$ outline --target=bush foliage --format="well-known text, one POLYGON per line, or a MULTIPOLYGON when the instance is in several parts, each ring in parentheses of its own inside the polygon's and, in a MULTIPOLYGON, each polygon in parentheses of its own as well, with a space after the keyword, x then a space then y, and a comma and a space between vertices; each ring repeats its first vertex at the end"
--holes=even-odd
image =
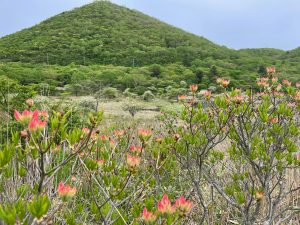
POLYGON ((120 123, 103 126, 103 112, 86 113, 88 123, 82 128, 67 125, 72 121, 72 112, 43 111, 31 98, 26 101, 27 109, 22 112, 15 110, 14 115, 15 124, 11 130, 10 138, 3 140, 0 152, 0 219, 6 224, 85 224, 226 224, 230 222, 248 225, 257 224, 279 224, 297 221, 299 210, 297 198, 300 187, 299 180, 290 181, 292 174, 299 172, 299 128, 300 94, 299 83, 293 84, 286 79, 281 84, 271 71, 267 76, 258 80, 260 91, 234 89, 228 90, 229 80, 219 78, 217 82, 223 90, 222 94, 214 95, 209 91, 201 91, 199 96, 197 85, 190 85, 190 96, 182 95, 177 98, 182 102, 181 112, 162 113, 160 128, 145 127, 137 122, 125 127, 120 123))

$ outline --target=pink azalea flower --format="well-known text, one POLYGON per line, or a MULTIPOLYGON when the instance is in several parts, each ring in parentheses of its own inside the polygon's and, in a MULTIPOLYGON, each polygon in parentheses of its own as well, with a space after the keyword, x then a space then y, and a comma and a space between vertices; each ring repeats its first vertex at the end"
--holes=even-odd
POLYGON ((136 146, 132 145, 131 144, 130 149, 132 152, 136 152, 140 153, 142 149, 142 147, 140 146, 136 146))
POLYGON ((144 207, 142 214, 142 218, 146 224, 147 224, 155 222, 156 218, 156 214, 155 216, 152 212, 147 211, 146 207, 145 209, 144 207))
POLYGON ((269 74, 274 74, 276 71, 276 69, 273 65, 272 67, 268 67, 266 68, 266 72, 269 74))
POLYGON ((43 130, 44 129, 46 125, 46 121, 43 121, 39 120, 37 116, 34 117, 33 116, 28 125, 28 129, 30 132, 34 132, 43 130))
POLYGON ((30 107, 32 107, 34 103, 33 99, 30 98, 26 100, 26 104, 30 107))
POLYGON ((230 80, 228 80, 221 78, 217 78, 217 83, 221 85, 223 88, 227 88, 230 82, 230 80))
POLYGON ((87 135, 88 134, 90 133, 90 129, 88 128, 82 128, 82 132, 87 135))
POLYGON ((99 166, 103 166, 105 161, 103 160, 105 159, 99 159, 101 160, 97 160, 98 167, 99 166))
POLYGON ((29 122, 33 115, 32 112, 28 111, 29 110, 24 110, 22 113, 22 115, 19 111, 15 110, 14 112, 14 116, 17 121, 21 123, 25 123, 29 122))
POLYGON ((291 86, 291 82, 285 79, 281 81, 283 82, 282 83, 287 86, 291 86))
POLYGON ((76 187, 72 187, 68 185, 63 184, 65 183, 60 182, 58 188, 58 192, 59 196, 65 200, 70 198, 74 197, 77 191, 76 187))
POLYGON ((149 140, 152 135, 152 131, 147 129, 142 128, 138 130, 138 136, 139 136, 141 140, 149 140))
POLYGON ((270 123, 278 123, 278 118, 276 117, 272 118, 269 119, 270 123))
POLYGON ((299 152, 298 153, 297 152, 295 156, 296 158, 300 163, 300 152, 299 152))
POLYGON ((272 80, 273 83, 277 83, 278 81, 278 77, 273 77, 272 80))
POLYGON ((277 91, 280 91, 282 89, 282 85, 280 84, 278 84, 276 88, 277 91))
POLYGON ((238 95, 234 97, 233 96, 233 101, 236 103, 242 103, 244 101, 244 97, 242 95, 238 95))
POLYGON ((171 203, 167 195, 165 193, 161 201, 158 202, 158 211, 163 214, 170 214, 174 213, 174 207, 172 207, 171 203))
POLYGON ((132 156, 129 154, 127 154, 127 164, 130 171, 134 171, 137 166, 138 168, 139 164, 140 166, 141 158, 137 156, 132 156))
POLYGON ((207 90, 202 90, 204 91, 200 91, 200 94, 207 98, 208 99, 210 99, 212 94, 211 91, 207 90))
POLYGON ((24 138, 28 136, 28 134, 27 130, 22 130, 21 133, 21 137, 23 137, 24 138))
POLYGON ((193 205, 191 201, 187 201, 184 196, 182 196, 176 200, 175 204, 176 210, 179 214, 179 215, 184 216, 186 216, 192 209, 193 205))
POLYGON ((108 139, 108 137, 104 135, 101 135, 100 139, 103 141, 107 141, 108 139))
POLYGON ((195 92, 198 90, 198 85, 194 84, 190 85, 189 89, 190 87, 190 91, 195 92))

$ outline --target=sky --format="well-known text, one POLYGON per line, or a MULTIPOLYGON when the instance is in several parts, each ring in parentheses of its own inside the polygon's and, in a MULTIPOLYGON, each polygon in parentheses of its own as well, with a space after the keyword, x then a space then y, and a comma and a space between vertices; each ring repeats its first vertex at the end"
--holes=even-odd
MULTIPOLYGON (((293 49, 300 46, 300 0, 111 0, 114 2, 132 9, 136 9, 170 24, 208 39, 218 44, 236 49, 245 48, 277 48, 287 50, 293 49)), ((69 10, 87 3, 92 2, 92 0, 0 0, 0 37, 13 33, 22 29, 30 27, 44 20, 61 12, 69 10)))

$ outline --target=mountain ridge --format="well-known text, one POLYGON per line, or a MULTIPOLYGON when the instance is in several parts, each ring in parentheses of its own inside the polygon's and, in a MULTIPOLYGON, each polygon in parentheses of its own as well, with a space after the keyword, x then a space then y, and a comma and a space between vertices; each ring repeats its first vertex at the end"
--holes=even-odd
MULTIPOLYGON (((87 62, 90 58, 91 64, 114 64, 129 65, 128 61, 122 60, 92 60, 95 58, 115 58, 114 54, 110 55, 100 54, 106 51, 116 51, 115 46, 117 47, 122 57, 128 57, 129 54, 127 50, 130 48, 138 52, 131 52, 136 58, 145 57, 142 51, 152 54, 152 58, 159 50, 154 51, 148 48, 161 47, 165 54, 175 55, 170 49, 184 46, 187 47, 197 47, 199 51, 204 54, 211 55, 208 51, 215 50, 234 51, 215 44, 207 39, 167 24, 135 10, 130 9, 108 2, 103 2, 94 2, 54 16, 34 26, 4 37, 0 39, 0 60, 28 62, 27 59, 40 55, 49 56, 53 52, 52 57, 62 54, 59 50, 67 47, 68 51, 63 58, 68 58, 72 53, 83 56, 87 62), (115 43, 110 43, 110 35, 114 35, 115 43), (62 44, 55 44, 54 42, 63 42, 63 38, 70 40, 62 44), (137 43, 130 43, 132 40, 137 40, 137 43), (88 43, 87 48, 81 46, 88 43), (83 41, 86 43, 78 44, 79 41, 83 41), (68 37, 64 37, 64 33, 67 33, 68 37), (163 31, 157 35, 158 30, 163 31), (89 37, 94 40, 89 42, 89 37), (80 30, 81 27, 86 30, 80 30), (119 50, 125 50, 125 53, 119 50), (101 41, 94 41, 101 39, 101 41)), ((68 64, 72 62, 82 63, 83 59, 78 60, 74 58, 64 60, 63 64, 68 64)), ((151 60, 148 63, 146 59, 141 64, 159 63, 159 60, 151 60)), ((31 62, 38 63, 44 61, 35 59, 31 62)), ((53 60, 49 64, 55 64, 57 60, 53 60)), ((175 61, 168 59, 166 63, 175 61)), ((185 54, 181 52, 175 52, 178 54, 185 54)))
POLYGON ((141 67, 156 64, 162 65, 179 64, 192 69, 195 74, 210 74, 226 76, 236 79, 255 78, 257 72, 263 73, 266 66, 276 66, 283 77, 292 77, 295 81, 300 73, 300 69, 298 65, 300 50, 287 51, 269 48, 247 49, 234 50, 227 47, 218 45, 205 38, 173 26, 133 9, 128 8, 106 1, 97 1, 51 17, 34 26, 4 37, 0 38, 0 63, 15 62, 37 64, 49 64, 65 66, 72 64, 83 65, 110 65, 130 67, 141 67))

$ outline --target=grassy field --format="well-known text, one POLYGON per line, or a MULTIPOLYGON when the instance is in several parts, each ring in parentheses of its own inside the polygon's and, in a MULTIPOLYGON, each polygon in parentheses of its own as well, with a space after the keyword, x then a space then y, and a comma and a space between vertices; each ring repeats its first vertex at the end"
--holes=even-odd
MULTIPOLYGON (((162 99, 155 99, 151 101, 146 101, 136 98, 118 98, 116 99, 100 99, 98 102, 98 110, 103 110, 106 117, 110 118, 119 117, 126 119, 131 119, 132 117, 126 108, 134 106, 138 108, 137 112, 134 117, 139 120, 152 120, 161 114, 162 111, 176 111, 180 110, 181 105, 177 102, 172 102, 168 100, 162 99)), ((97 105, 96 99, 90 96, 78 96, 56 97, 47 97, 39 96, 37 100, 41 102, 45 105, 50 103, 52 105, 70 105, 68 106, 87 108, 85 109, 91 110, 95 109, 97 105)))

